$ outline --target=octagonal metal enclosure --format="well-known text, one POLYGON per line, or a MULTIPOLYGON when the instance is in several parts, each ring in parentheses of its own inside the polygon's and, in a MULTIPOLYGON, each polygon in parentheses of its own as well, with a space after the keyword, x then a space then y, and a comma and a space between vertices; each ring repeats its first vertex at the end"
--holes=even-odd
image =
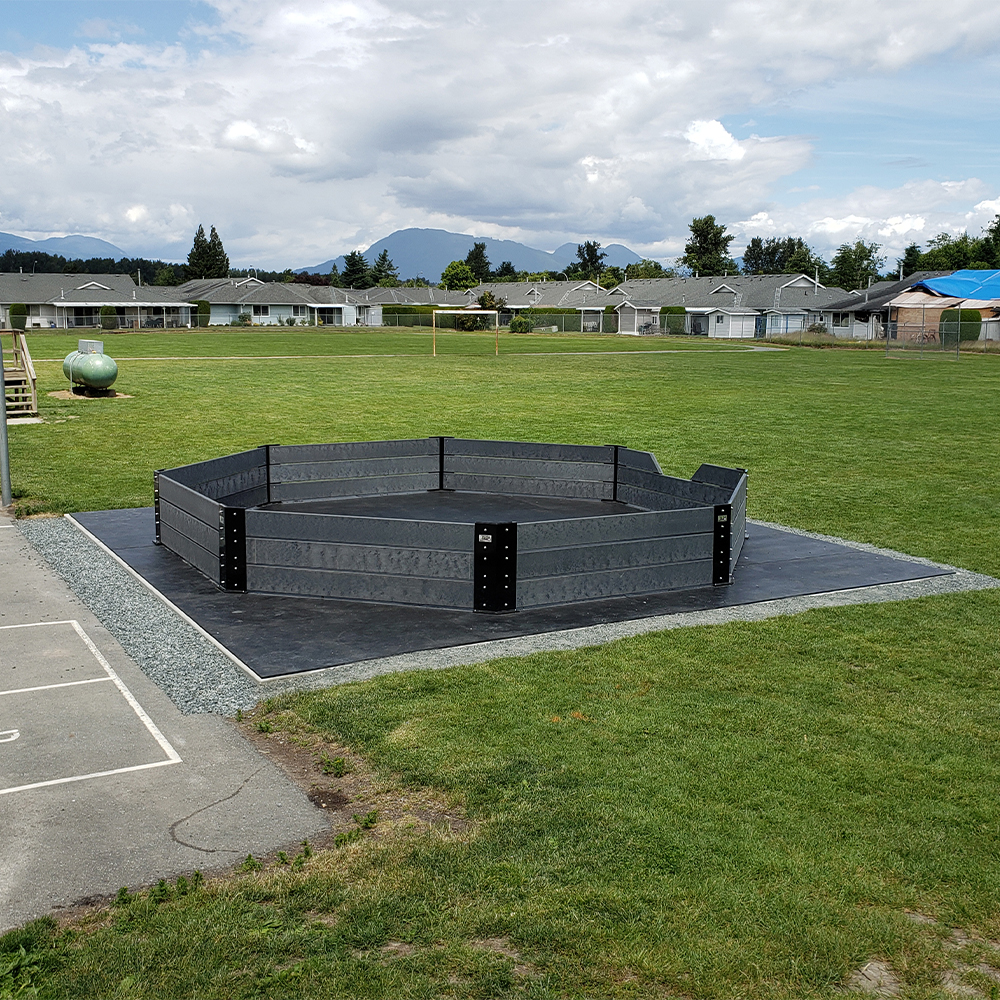
POLYGON ((703 464, 690 480, 664 475, 653 454, 614 445, 586 446, 431 437, 425 439, 289 446, 271 445, 154 474, 156 539, 224 590, 393 603, 495 612, 730 584, 745 538, 747 471, 703 464))

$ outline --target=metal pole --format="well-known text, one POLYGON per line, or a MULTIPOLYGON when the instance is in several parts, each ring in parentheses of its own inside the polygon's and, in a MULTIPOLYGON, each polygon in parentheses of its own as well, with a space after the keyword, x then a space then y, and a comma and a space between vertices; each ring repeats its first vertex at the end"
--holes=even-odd
POLYGON ((432 353, 436 358, 436 312, 432 312, 432 353))
POLYGON ((499 352, 499 311, 497 311, 496 316, 496 342, 495 355, 498 356, 499 352))
POLYGON ((3 371, 2 344, 0 344, 0 405, 0 447, 0 506, 5 508, 10 506, 12 502, 12 496, 7 429, 7 420, 5 382, 3 371))

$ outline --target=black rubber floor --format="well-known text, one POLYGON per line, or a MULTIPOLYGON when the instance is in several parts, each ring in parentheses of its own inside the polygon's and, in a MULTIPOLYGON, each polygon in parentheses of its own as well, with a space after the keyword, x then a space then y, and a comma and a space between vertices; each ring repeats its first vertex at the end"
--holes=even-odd
POLYGON ((715 608, 946 575, 947 571, 752 524, 731 586, 607 600, 495 616, 439 609, 321 599, 224 593, 170 551, 154 544, 153 508, 84 512, 73 516, 153 586, 263 678, 411 652, 667 614, 715 608))

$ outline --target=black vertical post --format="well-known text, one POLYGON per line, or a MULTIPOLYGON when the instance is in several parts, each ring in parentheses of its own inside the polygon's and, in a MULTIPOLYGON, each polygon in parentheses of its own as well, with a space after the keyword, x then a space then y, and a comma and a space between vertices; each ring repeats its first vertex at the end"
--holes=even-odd
POLYGON ((718 586, 732 584, 731 567, 731 533, 732 507, 728 503, 714 506, 713 559, 713 585, 718 586))
POLYGON ((438 439, 439 445, 439 482, 438 489, 443 491, 444 487, 445 459, 445 437, 441 435, 438 439))
POLYGON ((269 444, 264 446, 265 456, 266 493, 266 501, 269 505, 272 501, 271 486, 271 457, 270 452, 272 446, 269 444))
POLYGON ((247 592, 247 586, 245 508, 220 506, 220 585, 223 590, 233 592, 247 592))
POLYGON ((616 445, 605 445, 612 450, 612 494, 610 498, 604 498, 613 501, 618 501, 619 454, 620 446, 616 445))
POLYGON ((479 612, 500 613, 516 611, 517 545, 517 523, 477 523, 474 527, 474 610, 479 612))
POLYGON ((156 470, 154 473, 154 515, 155 537, 154 542, 157 546, 161 544, 160 506, 159 487, 159 478, 161 470, 156 470))

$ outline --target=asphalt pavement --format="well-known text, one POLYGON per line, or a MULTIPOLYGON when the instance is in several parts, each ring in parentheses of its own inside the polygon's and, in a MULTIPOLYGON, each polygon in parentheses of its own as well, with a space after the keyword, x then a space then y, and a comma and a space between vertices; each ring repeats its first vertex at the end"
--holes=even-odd
POLYGON ((225 868, 246 857, 296 845, 329 829, 325 817, 290 780, 243 739, 231 721, 212 715, 184 715, 129 658, 111 634, 40 558, 8 516, 0 515, 0 931, 100 896, 183 874, 225 868))

